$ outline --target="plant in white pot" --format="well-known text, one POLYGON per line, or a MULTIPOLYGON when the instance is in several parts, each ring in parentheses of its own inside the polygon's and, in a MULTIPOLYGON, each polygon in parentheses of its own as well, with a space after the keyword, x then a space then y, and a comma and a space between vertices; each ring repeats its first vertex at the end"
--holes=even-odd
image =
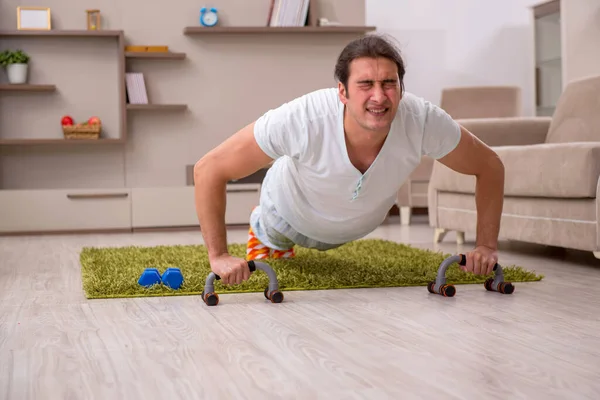
POLYGON ((14 84, 23 84, 27 82, 28 74, 28 64, 30 57, 26 53, 19 49, 15 51, 6 50, 0 54, 0 65, 6 68, 9 83, 14 84))

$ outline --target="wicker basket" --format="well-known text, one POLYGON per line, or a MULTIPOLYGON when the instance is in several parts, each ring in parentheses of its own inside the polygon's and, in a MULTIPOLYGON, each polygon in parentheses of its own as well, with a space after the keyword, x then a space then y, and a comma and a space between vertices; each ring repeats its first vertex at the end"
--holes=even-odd
POLYGON ((74 125, 66 125, 62 127, 65 139, 99 139, 100 134, 101 130, 101 124, 94 124, 92 125, 87 125, 78 127, 74 125))

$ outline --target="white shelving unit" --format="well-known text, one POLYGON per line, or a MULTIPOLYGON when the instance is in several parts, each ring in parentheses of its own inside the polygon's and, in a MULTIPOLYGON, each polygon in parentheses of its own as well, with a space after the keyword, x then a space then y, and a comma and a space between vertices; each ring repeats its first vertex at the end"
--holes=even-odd
MULTIPOLYGON (((164 5, 133 0, 125 3, 103 2, 103 27, 96 31, 81 30, 84 20, 78 8, 62 8, 53 14, 53 30, 27 31, 17 29, 16 13, 3 19, 0 34, 3 49, 21 49, 32 56, 29 80, 26 85, 11 85, 0 75, 0 235, 163 230, 198 228, 194 188, 188 167, 226 138, 266 111, 308 91, 331 85, 331 71, 338 53, 349 40, 376 30, 375 26, 364 26, 365 14, 364 0, 312 0, 306 27, 268 27, 269 1, 229 4, 219 25, 212 28, 201 27, 194 12, 185 12, 169 23, 163 23, 164 5), (103 122, 100 139, 64 140, 60 120, 69 114, 78 123, 96 115, 103 122), (150 104, 128 104, 125 80, 126 72, 143 72, 150 104), (168 46, 168 52, 125 51, 140 46, 168 46), (341 26, 316 26, 319 17, 336 20, 341 26), (142 6, 149 18, 135 18, 142 6)), ((247 225, 249 216, 259 201, 262 180, 255 176, 230 182, 227 187, 225 220, 228 225, 247 225)), ((180 10, 199 10, 198 2, 184 0, 177 5, 180 10)))
POLYGON ((534 16, 535 42, 535 57, 536 115, 541 116, 552 116, 554 112, 558 99, 562 91, 562 66, 563 68, 561 37, 560 0, 553 0, 538 5, 533 8, 534 16))

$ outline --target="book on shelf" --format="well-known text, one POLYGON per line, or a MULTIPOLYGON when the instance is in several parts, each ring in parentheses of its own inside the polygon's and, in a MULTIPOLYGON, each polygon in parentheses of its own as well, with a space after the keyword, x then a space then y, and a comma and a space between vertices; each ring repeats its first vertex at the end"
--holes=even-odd
POLYGON ((135 73, 129 71, 126 75, 127 102, 130 104, 148 104, 148 97, 144 78, 143 73, 135 72, 135 73))
POLYGON ((306 25, 309 11, 309 4, 311 0, 271 0, 271 4, 269 10, 269 14, 267 22, 267 26, 272 27, 301 27, 306 25))

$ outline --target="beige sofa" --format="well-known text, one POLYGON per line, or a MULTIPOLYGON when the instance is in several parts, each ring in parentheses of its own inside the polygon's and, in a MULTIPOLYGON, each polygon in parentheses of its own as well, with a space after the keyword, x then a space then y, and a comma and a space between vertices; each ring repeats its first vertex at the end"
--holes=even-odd
MULTIPOLYGON (((513 86, 481 86, 479 87, 450 87, 442 90, 440 106, 455 119, 503 117, 516 117, 521 115, 522 97, 521 88, 513 86)), ((423 157, 420 164, 400 189, 397 196, 396 204, 399 208, 401 224, 409 226, 413 208, 424 208, 428 207, 427 193, 434 162, 431 157, 423 157)))
MULTIPOLYGON (((462 125, 489 145, 498 153, 505 166, 505 197, 499 238, 594 252, 595 256, 600 257, 600 76, 571 81, 561 95, 553 117, 531 117, 458 120, 462 125)), ((430 225, 436 228, 434 241, 439 242, 449 230, 476 233, 475 177, 454 172, 437 161, 433 169, 428 191, 430 225)))

